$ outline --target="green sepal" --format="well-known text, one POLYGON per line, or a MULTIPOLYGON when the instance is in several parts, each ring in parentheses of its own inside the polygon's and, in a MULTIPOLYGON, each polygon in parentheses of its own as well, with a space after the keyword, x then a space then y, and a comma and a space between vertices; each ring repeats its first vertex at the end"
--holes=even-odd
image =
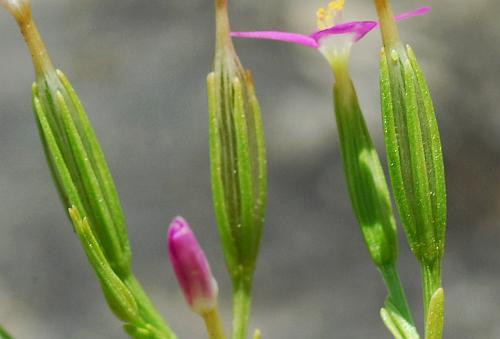
POLYGON ((61 197, 65 206, 69 208, 74 205, 84 216, 88 218, 95 234, 110 264, 115 272, 122 277, 130 275, 131 255, 127 232, 125 227, 123 214, 113 181, 97 139, 83 108, 75 92, 62 72, 58 71, 51 71, 39 77, 33 87, 33 103, 41 136, 49 166, 61 197))
POLYGON ((420 337, 415 327, 408 322, 406 320, 390 303, 386 303, 386 306, 380 310, 380 315, 384 323, 395 339, 419 339, 420 337))
POLYGON ((114 272, 107 260, 98 241, 94 235, 87 218, 82 218, 78 210, 74 207, 69 209, 69 214, 72 220, 76 232, 79 237, 86 255, 100 282, 104 294, 110 308, 116 316, 124 322, 137 323, 141 322, 139 314, 138 307, 133 295, 127 287, 114 272))
POLYGON ((442 339, 443 328, 444 324, 444 292, 443 288, 438 288, 434 293, 430 301, 429 306, 427 317, 425 324, 425 339, 442 339))
POLYGON ((410 247, 419 261, 427 265, 432 265, 441 260, 444 250, 444 243, 446 216, 446 199, 443 162, 440 138, 433 106, 426 83, 411 50, 399 46, 387 52, 383 49, 381 55, 381 96, 385 139, 391 180, 395 199, 410 247))
POLYGON ((222 151, 222 147, 221 126, 220 119, 217 114, 217 102, 216 95, 217 89, 215 83, 215 73, 210 73, 207 78, 209 121, 209 136, 210 154, 211 178, 213 201, 217 222, 218 229, 222 244, 226 264, 230 272, 236 272, 238 269, 238 256, 236 242, 233 236, 226 203, 223 178, 222 151))

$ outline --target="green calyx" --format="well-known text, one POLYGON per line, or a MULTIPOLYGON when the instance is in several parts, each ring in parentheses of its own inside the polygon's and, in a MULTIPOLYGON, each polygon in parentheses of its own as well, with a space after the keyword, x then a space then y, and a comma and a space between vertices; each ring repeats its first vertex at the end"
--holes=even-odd
POLYGON ((59 71, 49 71, 38 76, 37 81, 33 86, 33 103, 40 132, 49 165, 62 200, 66 208, 76 207, 80 213, 88 219, 108 261, 115 272, 122 277, 130 273, 131 257, 130 248, 123 214, 114 183, 105 160, 104 156, 91 125, 81 103, 66 77, 59 71))
POLYGON ((426 82, 411 49, 400 46, 389 50, 383 48, 381 58, 381 94, 384 130, 390 173, 395 199, 410 247, 417 258, 423 265, 432 266, 441 261, 444 251, 446 216, 446 199, 444 171, 440 137, 432 101, 426 82))
POLYGON ((258 102, 256 98, 250 73, 246 72, 243 77, 230 78, 227 74, 214 72, 208 76, 207 81, 209 104, 209 130, 212 185, 214 204, 218 227, 227 264, 233 280, 246 279, 253 274, 261 237, 264 220, 266 197, 266 161, 263 129, 258 102))
POLYGON ((209 133, 212 191, 218 228, 227 265, 234 284, 244 281, 251 281, 259 248, 264 220, 266 199, 267 195, 265 142, 259 104, 255 94, 251 73, 243 68, 233 46, 230 34, 229 19, 227 13, 227 0, 215 0, 216 16, 216 47, 214 65, 214 71, 208 75, 207 81, 209 112, 209 133))

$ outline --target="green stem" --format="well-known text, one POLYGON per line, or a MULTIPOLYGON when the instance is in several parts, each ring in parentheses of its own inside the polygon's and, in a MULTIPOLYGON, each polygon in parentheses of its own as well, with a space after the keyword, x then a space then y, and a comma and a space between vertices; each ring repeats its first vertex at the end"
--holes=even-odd
POLYGON ((387 266, 380 268, 380 270, 387 288, 390 302, 395 306, 400 313, 410 324, 414 325, 414 323, 411 312, 397 269, 394 264, 392 264, 387 266))
POLYGON ((436 290, 441 287, 441 263, 438 261, 437 263, 430 265, 421 264, 421 271, 423 291, 423 299, 424 315, 424 319, 427 319, 429 307, 430 302, 433 295, 436 290))
POLYGON ((131 274, 123 280, 130 290, 132 294, 133 294, 138 305, 140 314, 144 319, 147 322, 151 325, 168 339, 176 339, 177 337, 167 325, 162 318, 140 284, 139 282, 133 274, 131 274))
POLYGON ((203 314, 202 316, 205 322, 206 328, 210 339, 226 339, 223 326, 217 307, 212 310, 203 314))
POLYGON ((233 284, 233 334, 232 339, 246 339, 251 306, 251 283, 246 282, 244 279, 242 279, 233 284))
POLYGON ((12 338, 2 326, 0 326, 0 339, 12 339, 12 338))

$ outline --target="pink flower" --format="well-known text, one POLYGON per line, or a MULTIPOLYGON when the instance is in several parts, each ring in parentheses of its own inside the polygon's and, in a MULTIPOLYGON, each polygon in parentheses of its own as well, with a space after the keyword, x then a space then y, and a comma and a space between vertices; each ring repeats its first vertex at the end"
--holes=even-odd
MULTIPOLYGON (((236 38, 246 38, 275 40, 298 44, 317 49, 331 62, 334 58, 348 54, 352 45, 361 39, 372 30, 378 26, 378 21, 358 21, 342 23, 342 15, 345 0, 336 0, 330 2, 327 8, 320 8, 317 13, 318 30, 308 35, 278 31, 262 31, 240 32, 232 32, 230 35, 236 38)), ((430 11, 431 7, 423 7, 413 11, 403 13, 395 17, 397 21, 405 20, 412 17, 422 15, 430 11)))
POLYGON ((218 288, 217 283, 212 275, 208 261, 194 234, 185 220, 181 217, 175 217, 171 223, 168 232, 168 237, 167 241, 169 256, 176 276, 187 302, 193 311, 200 314, 213 310, 217 304, 218 288))

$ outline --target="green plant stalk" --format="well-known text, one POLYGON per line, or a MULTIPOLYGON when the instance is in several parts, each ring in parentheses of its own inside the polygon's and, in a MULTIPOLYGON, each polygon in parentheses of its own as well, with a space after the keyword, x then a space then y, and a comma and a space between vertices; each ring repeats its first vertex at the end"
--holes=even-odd
POLYGON ((212 311, 206 312, 202 315, 204 320, 208 335, 209 335, 209 339, 225 339, 224 328, 219 314, 218 307, 215 307, 212 311))
POLYGON ((123 280, 125 284, 130 290, 134 297, 137 303, 139 310, 140 315, 148 322, 156 327, 160 332, 164 334, 164 338, 171 339, 176 339, 177 337, 173 331, 168 327, 150 299, 144 290, 139 282, 133 274, 131 274, 123 280))
POLYGON ((402 285, 397 269, 395 265, 389 265, 381 268, 379 268, 388 291, 388 297, 389 301, 393 304, 400 313, 410 324, 414 325, 414 324, 410 308, 402 285))
POLYGON ((428 316, 429 307, 431 299, 434 294, 441 286, 441 266, 440 262, 433 265, 429 265, 421 264, 421 272, 423 291, 423 300, 424 314, 426 320, 428 316))
POLYGON ((252 299, 251 294, 251 283, 242 279, 234 282, 233 293, 233 332, 232 339, 246 339, 251 308, 251 303, 252 299))

